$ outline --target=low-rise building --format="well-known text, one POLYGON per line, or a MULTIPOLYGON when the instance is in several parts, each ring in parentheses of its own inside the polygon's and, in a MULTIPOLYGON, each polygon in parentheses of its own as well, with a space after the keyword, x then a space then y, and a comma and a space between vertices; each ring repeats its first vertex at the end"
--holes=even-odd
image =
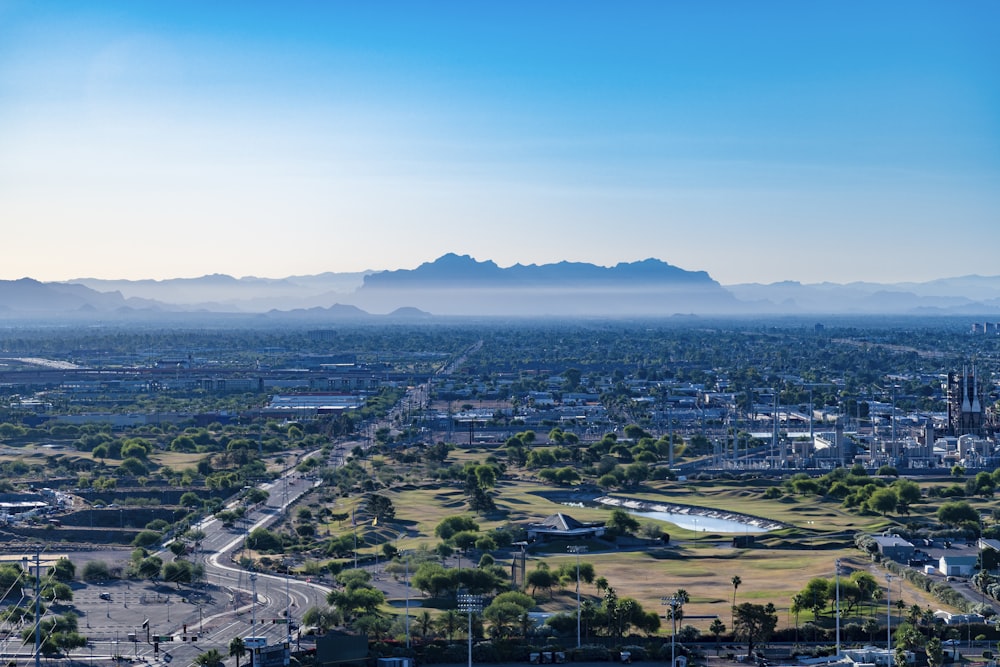
POLYGON ((972 576, 978 563, 978 555, 968 556, 944 555, 940 557, 938 568, 941 573, 948 576, 954 576, 967 577, 972 576))
POLYGON ((895 534, 883 534, 872 537, 878 547, 879 553, 884 557, 902 563, 906 563, 913 558, 915 548, 913 544, 895 534))

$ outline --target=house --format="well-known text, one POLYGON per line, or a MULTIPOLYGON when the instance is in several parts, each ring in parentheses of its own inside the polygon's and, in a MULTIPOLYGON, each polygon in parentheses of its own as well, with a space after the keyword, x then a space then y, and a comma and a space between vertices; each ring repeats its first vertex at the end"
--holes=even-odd
POLYGON ((603 522, 583 523, 563 513, 557 513, 549 516, 541 522, 528 524, 526 529, 529 540, 567 539, 572 539, 596 537, 604 536, 605 528, 603 522))
POLYGON ((906 540, 899 537, 898 535, 885 533, 885 534, 873 536, 879 552, 884 558, 888 558, 897 562, 906 563, 913 558, 914 552, 914 545, 906 540))
POLYGON ((938 569, 943 574, 949 576, 969 577, 973 574, 978 564, 978 556, 963 556, 945 555, 940 557, 938 569))

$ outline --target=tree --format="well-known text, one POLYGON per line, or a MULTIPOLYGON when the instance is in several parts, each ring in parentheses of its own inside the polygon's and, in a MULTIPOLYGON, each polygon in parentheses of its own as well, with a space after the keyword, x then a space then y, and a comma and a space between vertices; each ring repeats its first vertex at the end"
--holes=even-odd
POLYGON ((898 497, 895 490, 889 487, 885 487, 877 490, 871 495, 868 502, 871 509, 878 512, 884 516, 896 510, 898 503, 898 497))
POLYGON ((895 631, 894 635, 897 647, 907 651, 912 650, 922 645, 924 639, 922 634, 909 622, 902 622, 895 631))
POLYGON ((99 560, 93 560, 87 562, 84 566, 81 573, 81 577, 84 581, 89 583, 107 581, 111 579, 110 567, 107 562, 99 560))
POLYGON ((182 507, 193 508, 200 507, 202 504, 202 500, 199 495, 192 491, 188 491, 181 495, 179 502, 182 507))
POLYGON ((449 609, 439 616, 438 621, 438 626, 441 631, 450 642, 461 625, 463 620, 463 615, 454 609, 449 609))
POLYGON ((160 576, 162 571, 163 565, 162 559, 156 556, 150 556, 139 561, 134 567, 134 571, 137 577, 144 579, 154 579, 160 576))
POLYGON ((157 544, 162 537, 160 532, 149 530, 143 530, 136 535, 132 542, 132 546, 143 547, 149 547, 157 544))
POLYGON ((735 620, 736 598, 737 591, 742 582, 740 575, 734 575, 731 580, 734 590, 733 599, 731 625, 735 628, 735 620))
POLYGON ((720 637, 726 630, 726 626, 719 618, 715 618, 709 628, 710 632, 714 635, 716 643, 716 648, 717 656, 719 653, 719 645, 720 637))
POLYGON ((896 490, 898 504, 897 508, 900 514, 908 514, 910 507, 920 501, 922 497, 920 486, 911 480, 906 479, 902 479, 895 482, 893 486, 896 490))
POLYGON ((201 565, 196 565, 184 560, 176 560, 162 564, 161 576, 164 581, 177 584, 178 589, 183 582, 189 584, 201 578, 203 573, 203 569, 201 565))
POLYGON ((421 611, 420 615, 416 618, 416 626, 422 639, 426 640, 431 635, 433 628, 433 616, 426 609, 421 611))
POLYGON ((250 487, 244 496, 244 498, 248 504, 257 504, 266 501, 269 497, 269 493, 265 490, 258 487, 250 487))
POLYGON ((965 501, 944 502, 939 508, 936 514, 937 519, 942 523, 952 526, 957 526, 965 521, 978 522, 979 518, 978 512, 970 505, 965 501))
POLYGON ((868 635, 870 643, 874 641, 874 634, 879 628, 879 623, 875 618, 869 617, 862 624, 862 632, 868 635))
POLYGON ((246 654, 246 647, 242 638, 237 636, 230 641, 228 648, 228 656, 236 658, 236 667, 239 667, 241 658, 246 654))
MULTIPOLYGON (((55 656, 62 652, 68 652, 86 645, 88 639, 77 632, 78 628, 77 618, 75 614, 65 614, 59 616, 43 618, 40 624, 40 633, 44 637, 41 647, 42 653, 47 656, 55 656)), ((22 630, 21 636, 25 643, 32 641, 36 632, 33 625, 22 630)))
POLYGON ((385 596, 383 592, 370 586, 366 585, 347 589, 343 591, 332 591, 328 596, 328 601, 335 605, 346 618, 358 618, 363 615, 374 615, 376 611, 385 601, 385 596))
POLYGON ((857 588, 858 600, 849 600, 848 614, 854 606, 860 606, 864 603, 872 599, 872 595, 875 590, 880 590, 878 582, 871 573, 863 570, 857 570, 852 572, 849 579, 857 588))
POLYGON ((735 619, 734 624, 734 636, 748 643, 747 654, 752 656, 754 646, 759 643, 766 642, 776 627, 778 618, 773 604, 762 605, 749 603, 742 603, 734 608, 735 619))
POLYGON ((475 532, 479 530, 479 525, 472 517, 460 515, 446 517, 435 527, 435 535, 442 540, 449 540, 456 532, 469 531, 475 532))
POLYGON ((73 600, 73 592, 69 585, 61 582, 48 582, 43 585, 41 592, 43 599, 47 599, 53 601, 62 601, 69 602, 73 600))
POLYGON ((325 634, 331 629, 342 623, 342 617, 336 609, 330 608, 322 608, 314 606, 306 610, 302 618, 303 625, 315 627, 321 634, 325 634))
POLYGON ((640 526, 639 521, 623 509, 617 508, 612 511, 611 519, 607 523, 607 528, 616 535, 630 535, 639 530, 640 526))
POLYGON ((282 551, 282 541, 279 535, 262 527, 258 527, 249 533, 247 540, 247 544, 250 549, 262 552, 278 553, 282 551))
POLYGON ((368 511, 380 522, 394 519, 395 515, 395 509, 391 499, 383 495, 372 493, 368 499, 368 511))
POLYGON ((491 634, 495 637, 506 637, 511 636, 516 628, 517 622, 524 610, 524 608, 512 602, 504 602, 498 603, 494 600, 483 612, 483 617, 491 623, 491 634))
POLYGON ((223 663, 223 656, 218 650, 213 648, 206 651, 198 655, 195 659, 194 663, 200 667, 220 667, 223 663))
POLYGON ((49 570, 49 575, 61 582, 67 582, 72 581, 75 575, 75 565, 67 557, 60 557, 49 570))
POLYGON ((556 578, 549 569, 547 564, 543 562, 538 564, 536 568, 527 574, 526 584, 532 586, 532 596, 538 588, 550 591, 550 598, 552 595, 552 589, 556 582, 556 578))
POLYGON ((929 667, 942 667, 944 655, 941 641, 938 637, 933 637, 927 641, 926 650, 927 659, 929 667))
POLYGON ((819 616, 827 605, 828 600, 831 599, 831 581, 821 577, 814 577, 808 581, 806 585, 798 594, 806 607, 812 611, 815 617, 819 616))

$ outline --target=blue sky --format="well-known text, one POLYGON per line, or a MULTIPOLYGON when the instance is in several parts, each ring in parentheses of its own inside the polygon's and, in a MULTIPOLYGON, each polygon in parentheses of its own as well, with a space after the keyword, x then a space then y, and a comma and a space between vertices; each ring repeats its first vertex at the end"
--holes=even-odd
POLYGON ((572 260, 605 265, 656 257, 687 269, 707 271, 721 282, 920 280, 972 273, 1000 275, 995 242, 1000 212, 1000 2, 843 2, 44 2, 0 1, 0 215, 5 249, 0 278, 169 278, 217 273, 270 276, 412 267, 451 251, 504 265, 572 260))

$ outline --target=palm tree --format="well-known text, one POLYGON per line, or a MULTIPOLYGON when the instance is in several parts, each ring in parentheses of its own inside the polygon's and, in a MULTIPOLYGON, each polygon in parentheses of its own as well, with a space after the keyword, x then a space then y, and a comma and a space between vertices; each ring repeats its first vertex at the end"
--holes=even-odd
POLYGON ((448 609, 438 619, 438 626, 445 635, 450 642, 462 621, 461 613, 454 609, 448 609))
POLYGON ((534 622, 526 609, 520 615, 518 619, 518 625, 521 637, 527 639, 529 633, 532 627, 534 622))
POLYGON ((725 632, 726 628, 724 624, 720 619, 716 618, 712 623, 710 627, 710 631, 715 636, 716 646, 716 650, 718 656, 719 654, 719 639, 721 634, 725 632))
POLYGON ((736 598, 736 594, 739 586, 741 585, 742 581, 739 575, 734 575, 731 580, 731 582, 734 587, 733 604, 732 603, 733 613, 731 623, 734 628, 735 626, 735 618, 736 598))
POLYGON ((246 654, 246 648, 243 639, 239 637, 234 637, 229 644, 228 651, 228 656, 236 658, 236 667, 240 667, 240 659, 246 654))
POLYGON ((862 632, 867 633, 869 637, 869 641, 870 643, 874 641, 874 636, 875 632, 879 629, 879 624, 875 619, 870 617, 865 620, 862 625, 862 632))
POLYGON ((422 639, 426 640, 429 634, 430 635, 433 628, 433 616, 425 609, 417 618, 416 622, 422 639))
POLYGON ((798 639, 799 617, 801 612, 805 607, 805 600, 802 594, 798 593, 793 596, 792 601, 792 605, 790 611, 795 615, 795 634, 796 644, 798 643, 798 639))
POLYGON ((200 667, 219 667, 223 662, 223 656, 218 650, 213 648, 206 651, 198 655, 195 659, 194 663, 200 667))

